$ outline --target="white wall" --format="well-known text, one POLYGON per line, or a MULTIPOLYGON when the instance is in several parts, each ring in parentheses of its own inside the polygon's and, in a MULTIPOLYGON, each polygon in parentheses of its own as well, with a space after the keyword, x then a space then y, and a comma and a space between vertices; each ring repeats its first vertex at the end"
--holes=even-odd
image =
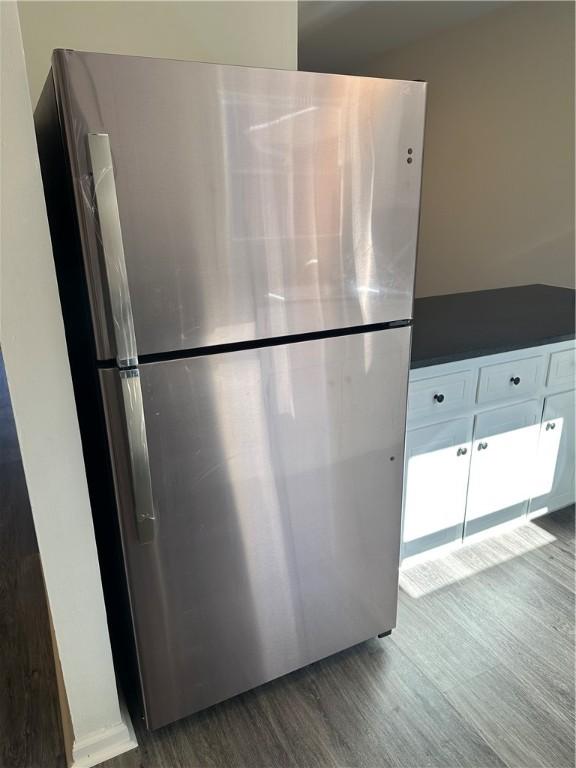
POLYGON ((394 78, 421 79, 429 81, 419 252, 416 289, 419 296, 539 282, 573 287, 574 281, 574 5, 567 2, 515 2, 475 20, 386 53, 362 68, 362 73, 394 78))
MULTIPOLYGON (((2 1, 1 6, 1 236, 0 289, 1 296, 0 337, 52 620, 59 664, 65 688, 74 744, 67 745, 70 758, 91 753, 91 741, 102 733, 113 734, 117 746, 131 747, 129 734, 121 718, 112 661, 91 514, 44 201, 16 3, 2 1)), ((62 703, 65 719, 68 707, 62 703)))
POLYGON ((289 69, 297 69, 297 4, 295 0, 268 2, 259 1, 175 2, 166 0, 157 2, 20 2, 19 6, 26 59, 33 103, 37 100, 50 66, 50 54, 57 47, 105 52, 289 69))

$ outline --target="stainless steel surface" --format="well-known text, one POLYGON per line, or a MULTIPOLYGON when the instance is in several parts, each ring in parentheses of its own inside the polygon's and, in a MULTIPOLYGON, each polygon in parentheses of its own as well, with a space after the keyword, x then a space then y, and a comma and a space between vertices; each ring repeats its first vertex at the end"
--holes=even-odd
POLYGON ((148 722, 154 728, 393 628, 396 617, 405 410, 410 331, 409 327, 144 365, 140 369, 154 499, 158 515, 156 537, 144 546, 138 541, 126 468, 129 462, 125 442, 118 371, 101 370, 115 469, 123 538, 148 722))
POLYGON ((142 543, 150 541, 154 538, 156 518, 152 493, 146 426, 139 373, 137 369, 119 370, 127 434, 133 497, 138 539, 142 543))
POLYGON ((97 215, 102 253, 105 266, 111 321, 114 332, 115 354, 119 367, 137 365, 137 352, 136 341, 121 229, 109 135, 91 133, 87 136, 93 179, 94 193, 97 205, 97 215))
POLYGON ((64 51, 57 51, 54 62, 57 90, 74 178, 99 358, 116 355, 97 258, 99 230, 93 216, 86 134, 107 133, 110 137, 123 242, 139 355, 411 318, 421 170, 425 91, 424 83, 274 70, 64 51), (413 164, 406 164, 407 148, 413 148, 413 164))

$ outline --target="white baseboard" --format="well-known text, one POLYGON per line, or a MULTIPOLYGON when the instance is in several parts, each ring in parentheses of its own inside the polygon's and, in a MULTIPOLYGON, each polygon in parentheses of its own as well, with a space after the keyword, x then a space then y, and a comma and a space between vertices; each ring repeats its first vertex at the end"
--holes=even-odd
POLYGON ((73 748, 71 768, 90 768, 130 750, 135 749, 138 745, 130 717, 125 707, 121 707, 122 721, 108 728, 101 730, 75 742, 73 748))

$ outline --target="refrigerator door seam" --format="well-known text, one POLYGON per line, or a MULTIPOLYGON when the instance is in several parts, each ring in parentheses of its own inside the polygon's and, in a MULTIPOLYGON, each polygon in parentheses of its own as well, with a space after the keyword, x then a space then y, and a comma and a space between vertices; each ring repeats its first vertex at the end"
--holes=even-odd
MULTIPOLYGON (((138 365, 204 356, 277 346, 282 346, 311 341, 335 338, 396 329, 406 327, 411 327, 413 322, 410 318, 405 320, 356 326, 281 336, 267 337, 250 340, 200 347, 189 349, 146 354, 139 357, 138 365)), ((98 364, 100 368, 111 367, 115 364, 110 361, 103 361, 98 364)))

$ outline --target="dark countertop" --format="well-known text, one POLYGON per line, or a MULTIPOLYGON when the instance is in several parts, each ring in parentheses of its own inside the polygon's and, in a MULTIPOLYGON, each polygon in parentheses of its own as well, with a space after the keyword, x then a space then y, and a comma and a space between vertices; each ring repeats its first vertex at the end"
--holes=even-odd
POLYGON ((411 367, 416 368, 558 342, 575 338, 575 293, 573 289, 541 285, 524 286, 420 298, 415 300, 411 367))

